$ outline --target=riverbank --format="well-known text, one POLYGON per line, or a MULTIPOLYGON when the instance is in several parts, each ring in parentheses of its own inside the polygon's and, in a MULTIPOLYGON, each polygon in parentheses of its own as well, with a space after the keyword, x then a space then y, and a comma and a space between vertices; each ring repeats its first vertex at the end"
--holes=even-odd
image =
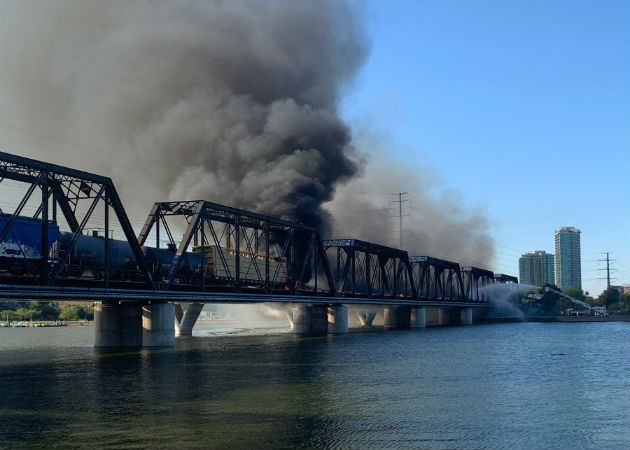
POLYGON ((478 323, 503 323, 526 322, 630 322, 630 315, 610 315, 606 316, 539 316, 523 318, 507 317, 481 319, 478 323))
POLYGON ((606 316, 560 316, 556 318, 558 322, 630 322, 630 315, 610 315, 606 316))
POLYGON ((4 322, 0 324, 1 327, 6 328, 28 328, 51 327, 64 327, 68 326, 72 327, 79 326, 93 326, 93 321, 34 321, 32 322, 28 321, 18 321, 14 322, 4 322))
POLYGON ((67 325, 72 327, 81 326, 93 326, 95 322, 91 321, 70 321, 66 323, 68 324, 67 325))

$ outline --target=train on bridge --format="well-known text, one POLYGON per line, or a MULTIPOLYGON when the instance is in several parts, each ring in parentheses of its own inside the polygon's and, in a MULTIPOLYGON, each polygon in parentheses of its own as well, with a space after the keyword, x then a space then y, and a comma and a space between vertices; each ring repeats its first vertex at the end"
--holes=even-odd
MULTIPOLYGON (((163 298, 166 291, 183 291, 209 294, 213 292, 270 296, 315 296, 342 299, 400 301, 431 301, 461 303, 482 303, 487 301, 484 288, 488 284, 517 282, 517 278, 474 267, 461 267, 458 263, 427 256, 411 256, 406 251, 356 239, 322 240, 317 228, 202 200, 161 202, 154 203, 139 234, 134 231, 111 179, 103 176, 0 152, 0 188, 5 179, 21 183, 27 189, 15 210, 10 213, 0 210, 0 284, 7 294, 19 286, 34 286, 42 291, 53 288, 103 289, 115 297, 113 290, 144 290, 147 297, 163 298), (112 239, 109 216, 115 216, 124 239, 112 239), (35 191, 41 192, 41 200, 30 218, 25 213, 26 203, 33 207, 35 191), (97 217, 94 213, 97 207, 102 209, 104 215, 97 217), (179 239, 172 230, 184 231, 179 239), (155 246, 148 245, 148 239, 155 239, 155 246)), ((67 290, 58 295, 70 295, 67 290)))
MULTIPOLYGON (((105 276, 105 267, 104 236, 95 230, 90 233, 77 236, 76 241, 73 246, 74 233, 60 230, 56 222, 48 222, 48 247, 42 251, 41 230, 43 225, 41 220, 20 216, 15 219, 10 236, 0 243, 0 275, 18 277, 26 275, 30 265, 41 261, 44 254, 48 254, 49 261, 56 263, 63 260, 63 255, 69 254, 61 272, 62 276, 86 280, 103 280, 105 276)), ((235 249, 213 245, 203 246, 193 246, 192 251, 184 253, 177 272, 176 284, 196 285, 201 284, 203 276, 211 283, 220 284, 222 280, 229 280, 235 272, 237 261, 235 249)), ((111 280, 124 281, 142 281, 142 275, 128 241, 109 239, 109 255, 108 274, 111 280)), ((272 257, 240 250, 238 260, 240 276, 243 282, 256 282, 254 264, 259 264, 267 259, 272 271, 278 273, 278 282, 286 284, 287 280, 286 258, 272 257)), ((141 245, 142 253, 155 281, 160 282, 167 279, 176 251, 175 244, 169 244, 166 249, 141 245)), ((10 215, 0 214, 0 230, 5 228, 11 219, 10 215)))
MULTIPOLYGON (((473 324, 473 309, 479 314, 488 309, 488 284, 517 283, 517 278, 476 267, 461 267, 458 263, 429 256, 410 255, 404 250, 351 238, 323 240, 315 227, 202 200, 154 202, 140 233, 136 234, 111 179, 100 175, 0 152, 0 189, 8 179, 13 196, 17 185, 24 188, 21 200, 11 212, 0 209, 0 299, 89 300, 100 302, 95 311, 95 347, 173 346, 176 324, 179 335, 189 335, 204 303, 289 303, 291 325, 295 333, 348 333, 348 306, 382 308, 385 329, 420 327, 430 324, 473 324), (112 224, 123 237, 113 240, 112 224)), ((375 319, 375 311, 359 309, 360 321, 368 325, 375 319)))

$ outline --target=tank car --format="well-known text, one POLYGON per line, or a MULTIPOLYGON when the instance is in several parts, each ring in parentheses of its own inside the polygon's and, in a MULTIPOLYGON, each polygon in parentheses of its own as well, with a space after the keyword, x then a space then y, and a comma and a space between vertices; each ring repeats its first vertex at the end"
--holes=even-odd
MULTIPOLYGON (((86 276, 96 278, 102 278, 105 264, 104 247, 104 236, 92 235, 82 235, 78 237, 75 245, 67 259, 66 273, 76 276, 86 276)), ((127 280, 136 278, 138 274, 136 261, 128 243, 125 241, 110 239, 108 245, 110 278, 127 280)), ((59 237, 58 246, 60 255, 65 254, 69 249, 73 234, 69 232, 61 232, 59 237)))
MULTIPOLYGON (((168 276, 176 251, 174 246, 165 249, 143 246, 142 249, 146 261, 156 281, 166 280, 168 276)), ((176 275, 176 282, 187 283, 201 282, 201 276, 203 271, 201 254, 186 252, 184 254, 176 275)))

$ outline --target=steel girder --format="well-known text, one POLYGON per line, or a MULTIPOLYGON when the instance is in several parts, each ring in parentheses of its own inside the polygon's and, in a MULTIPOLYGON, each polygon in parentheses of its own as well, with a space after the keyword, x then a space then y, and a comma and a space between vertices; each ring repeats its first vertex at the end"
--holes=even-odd
POLYGON ((323 240, 323 245, 332 263, 334 280, 339 295, 358 297, 399 297, 407 299, 416 299, 416 289, 408 255, 405 251, 355 239, 323 240))
POLYGON ((160 225, 164 230, 171 245, 176 245, 168 218, 175 216, 183 217, 188 224, 173 256, 168 275, 161 286, 165 290, 178 289, 176 281, 180 265, 191 243, 195 251, 205 256, 212 247, 214 270, 208 274, 208 260, 202 260, 204 268, 198 288, 203 291, 214 289, 226 289, 233 292, 260 291, 267 294, 282 293, 289 295, 317 295, 321 294, 336 295, 335 287, 320 236, 316 229, 305 225, 201 200, 190 201, 160 202, 154 204, 138 238, 138 243, 144 246, 151 230, 155 227, 156 245, 159 249, 160 237, 160 225), (322 275, 328 289, 321 289, 320 283, 322 275))
POLYGON ((69 256, 98 204, 104 205, 104 220, 101 228, 105 230, 103 242, 104 261, 102 285, 109 288, 109 209, 112 208, 124 233, 126 239, 134 256, 139 272, 150 288, 156 288, 144 259, 141 249, 114 185, 110 178, 78 170, 6 153, 0 151, 0 182, 6 179, 26 183, 28 189, 0 233, 0 244, 14 234, 13 227, 17 218, 21 215, 26 204, 36 189, 41 190, 41 200, 33 218, 41 221, 41 241, 42 257, 37 261, 29 260, 21 247, 21 261, 24 265, 30 282, 40 285, 56 285, 64 277, 63 270, 69 256), (67 224, 73 234, 68 248, 64 249, 55 259, 51 257, 48 246, 48 226, 50 222, 57 222, 57 208, 60 209, 67 224), (89 205, 84 212, 85 203, 89 205))
POLYGON ((518 278, 514 276, 503 274, 494 274, 494 277, 495 283, 516 284, 518 284, 518 278))
POLYGON ((466 301, 466 294, 459 264, 458 263, 427 256, 411 256, 410 260, 418 293, 418 299, 454 301, 466 301))
POLYGON ((470 266, 462 268, 462 272, 465 292, 466 294, 466 300, 474 302, 484 302, 488 300, 482 289, 485 286, 495 283, 494 273, 491 271, 470 266))

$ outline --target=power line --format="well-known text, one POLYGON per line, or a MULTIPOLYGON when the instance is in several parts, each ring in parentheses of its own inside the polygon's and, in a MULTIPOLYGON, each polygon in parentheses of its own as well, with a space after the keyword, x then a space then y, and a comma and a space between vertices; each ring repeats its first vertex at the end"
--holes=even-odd
POLYGON ((79 148, 96 150, 99 151, 108 151, 99 147, 63 137, 61 137, 42 132, 5 123, 0 122, 0 128, 22 134, 41 139, 74 146, 79 148))

